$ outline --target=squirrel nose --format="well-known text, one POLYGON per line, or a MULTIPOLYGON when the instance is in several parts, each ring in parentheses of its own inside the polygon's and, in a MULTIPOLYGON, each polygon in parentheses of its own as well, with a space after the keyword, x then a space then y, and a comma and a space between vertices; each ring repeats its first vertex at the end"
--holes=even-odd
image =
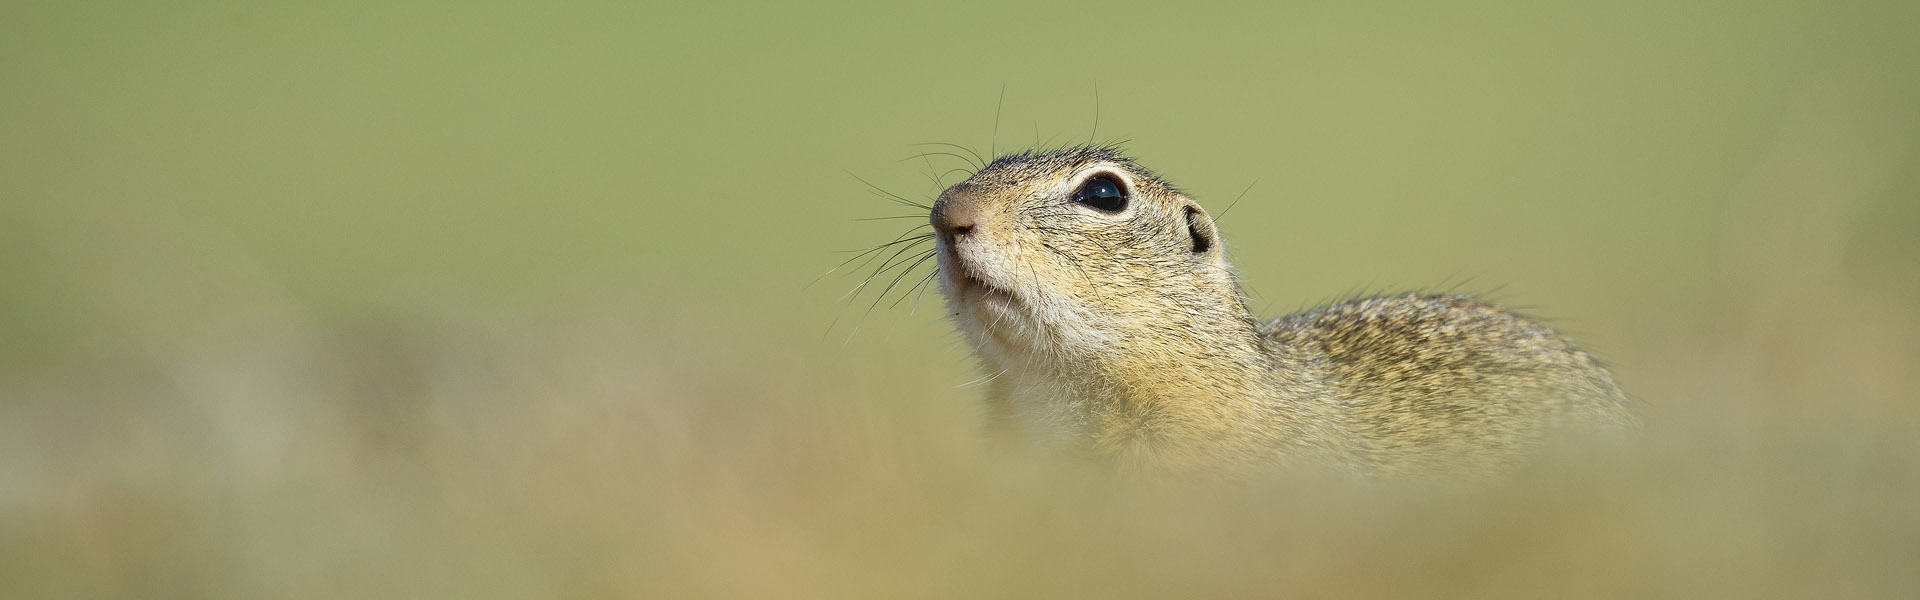
POLYGON ((957 238, 969 235, 974 231, 978 218, 978 204, 957 196, 949 192, 937 200, 931 211, 930 224, 943 239, 950 243, 954 242, 957 238))

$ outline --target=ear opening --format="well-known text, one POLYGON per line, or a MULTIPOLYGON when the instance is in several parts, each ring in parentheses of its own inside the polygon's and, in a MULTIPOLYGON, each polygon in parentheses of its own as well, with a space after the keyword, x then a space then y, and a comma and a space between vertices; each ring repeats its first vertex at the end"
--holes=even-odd
POLYGON ((1217 245, 1217 235, 1212 218, 1196 206, 1189 205, 1185 209, 1187 227, 1192 243, 1191 250, 1196 254, 1205 254, 1217 245))

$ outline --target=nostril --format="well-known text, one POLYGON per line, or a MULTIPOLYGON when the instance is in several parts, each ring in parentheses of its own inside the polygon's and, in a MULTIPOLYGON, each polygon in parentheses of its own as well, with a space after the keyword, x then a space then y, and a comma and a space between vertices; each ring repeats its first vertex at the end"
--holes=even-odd
POLYGON ((945 239, 952 241, 958 238, 970 235, 975 230, 975 222, 966 215, 952 215, 943 210, 936 210, 932 215, 931 223, 936 231, 945 239))
POLYGON ((980 223, 981 207, 976 199, 962 185, 950 189, 933 205, 930 216, 930 224, 940 237, 950 242, 975 234, 980 223))

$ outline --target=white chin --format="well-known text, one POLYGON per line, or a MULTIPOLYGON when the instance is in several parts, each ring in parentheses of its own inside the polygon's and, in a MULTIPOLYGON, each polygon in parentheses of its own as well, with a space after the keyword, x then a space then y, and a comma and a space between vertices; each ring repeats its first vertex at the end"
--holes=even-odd
POLYGON ((968 304, 999 313, 1013 310, 1016 302, 1012 294, 1003 290, 975 282, 969 282, 964 293, 964 299, 968 304))

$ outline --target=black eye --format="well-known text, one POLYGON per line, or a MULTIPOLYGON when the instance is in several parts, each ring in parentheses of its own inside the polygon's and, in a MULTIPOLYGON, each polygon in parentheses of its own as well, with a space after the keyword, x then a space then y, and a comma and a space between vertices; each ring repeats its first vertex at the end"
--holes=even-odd
POLYGON ((1110 177, 1103 175, 1089 178, 1075 191, 1072 198, 1074 202, 1083 204, 1105 212, 1116 213, 1125 209, 1127 205, 1127 197, 1120 184, 1110 177))

